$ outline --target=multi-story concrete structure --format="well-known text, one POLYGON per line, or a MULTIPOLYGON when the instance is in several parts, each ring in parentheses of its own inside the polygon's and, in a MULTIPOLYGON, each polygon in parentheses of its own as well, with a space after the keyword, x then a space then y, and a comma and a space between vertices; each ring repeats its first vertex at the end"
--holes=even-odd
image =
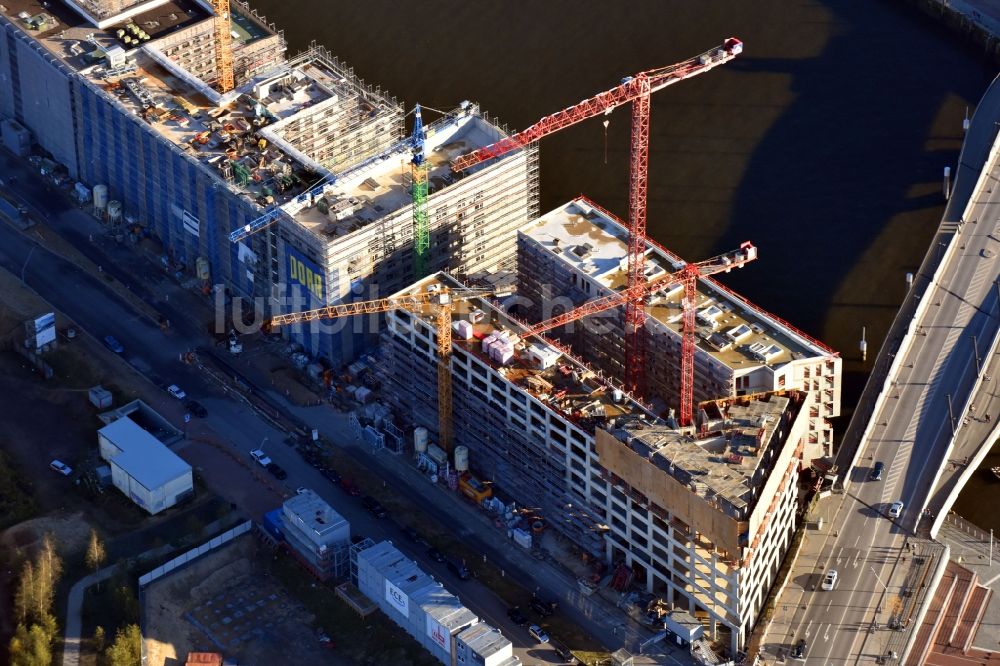
MULTIPOLYGON (((402 142, 379 158, 339 174, 335 182, 325 187, 322 196, 284 206, 287 216, 283 224, 269 235, 274 245, 271 256, 285 257, 281 264, 272 264, 271 283, 289 285, 286 293, 273 292, 273 312, 311 309, 360 297, 375 298, 400 290, 414 281, 414 231, 409 144, 402 142)), ((538 204, 537 154, 535 146, 516 151, 460 174, 453 174, 449 165, 455 157, 503 138, 505 131, 468 102, 448 115, 426 126, 426 157, 429 167, 430 192, 426 204, 431 242, 428 265, 432 271, 447 270, 460 275, 514 264, 517 228, 536 215, 538 204)), ((378 320, 355 319, 290 326, 291 336, 313 354, 335 360, 355 358, 369 342, 378 320)))
POLYGON ((282 506, 281 517, 281 526, 286 542, 298 557, 320 578, 324 580, 334 576, 345 576, 349 565, 350 527, 349 522, 313 491, 306 489, 285 501, 282 506))
POLYGON ((288 203, 331 172, 323 164, 345 169, 389 148, 402 136, 402 109, 392 98, 367 85, 318 46, 286 63, 283 39, 266 22, 239 4, 232 5, 238 88, 222 96, 212 87, 215 74, 206 41, 211 19, 207 9, 191 0, 170 0, 131 17, 108 13, 134 9, 126 2, 95 0, 88 11, 110 16, 108 24, 61 0, 41 4, 38 0, 11 0, 0 7, 0 119, 15 119, 73 178, 94 189, 96 210, 112 224, 125 223, 162 241, 165 254, 208 284, 223 284, 231 295, 270 303, 272 269, 279 263, 266 234, 233 244, 227 236, 260 216, 265 207, 288 203), (300 116, 330 144, 290 130, 300 116), (137 38, 130 25, 148 36, 137 38))
POLYGON ((609 529, 606 538, 608 560, 621 563, 648 590, 663 593, 668 601, 706 619, 712 636, 729 633, 731 651, 742 649, 761 613, 764 602, 795 532, 799 472, 810 421, 805 407, 811 402, 806 392, 787 391, 702 403, 707 419, 703 430, 698 433, 627 421, 609 430, 598 429, 595 439, 596 454, 610 489, 606 505, 609 529))
MULTIPOLYGON (((454 443, 469 448, 469 463, 480 478, 491 480, 505 497, 542 510, 550 524, 583 551, 623 565, 641 587, 704 617, 715 636, 728 633, 733 650, 741 648, 757 617, 794 530, 797 474, 808 438, 810 391, 792 391, 703 403, 702 433, 674 430, 575 359, 547 342, 520 338, 521 325, 481 299, 465 303, 455 314, 451 367, 453 399, 454 443)), ((431 307, 389 312, 379 362, 386 397, 410 423, 437 432, 435 316, 431 307)), ((406 292, 461 285, 444 273, 417 282, 406 292)))
MULTIPOLYGON (((548 343, 517 340, 518 323, 483 301, 469 301, 457 310, 456 319, 473 323, 472 337, 466 340, 458 330, 453 332, 452 372, 454 444, 468 446, 473 467, 480 478, 494 482, 521 505, 541 508, 547 519, 592 555, 604 552, 603 532, 607 530, 602 511, 606 493, 595 503, 589 492, 592 482, 603 484, 598 471, 587 464, 592 455, 595 428, 631 414, 656 419, 620 392, 610 389, 590 370, 548 343), (485 349, 498 333, 512 342, 504 363, 497 363, 485 349)), ((402 309, 388 313, 378 367, 386 387, 385 397, 409 421, 434 433, 438 431, 436 353, 433 310, 426 308, 418 314, 402 309)), ((460 283, 442 273, 417 282, 409 291, 439 284, 456 288, 460 283)))
MULTIPOLYGON (((833 431, 829 419, 840 414, 842 362, 835 352, 708 277, 698 281, 697 324, 694 388, 694 402, 785 389, 809 390, 816 401, 806 408, 811 422, 806 444, 806 459, 832 455, 833 431)), ((622 289, 627 281, 627 229, 607 212, 580 197, 530 222, 518 232, 518 303, 529 321, 541 321, 589 300, 622 289)), ((648 300, 646 369, 647 395, 658 410, 678 406, 680 393, 680 361, 683 287, 679 283, 648 300)), ((624 377, 624 308, 618 308, 554 331, 578 356, 610 376, 624 377)), ((680 270, 683 261, 650 241, 647 251, 646 274, 651 279, 680 270)))
POLYGON ((387 540, 363 549, 352 549, 352 572, 356 572, 356 584, 359 590, 378 605, 387 617, 405 630, 436 658, 446 665, 518 666, 521 662, 514 656, 511 642, 490 625, 483 623, 440 583, 424 572, 411 560, 406 557, 387 540))

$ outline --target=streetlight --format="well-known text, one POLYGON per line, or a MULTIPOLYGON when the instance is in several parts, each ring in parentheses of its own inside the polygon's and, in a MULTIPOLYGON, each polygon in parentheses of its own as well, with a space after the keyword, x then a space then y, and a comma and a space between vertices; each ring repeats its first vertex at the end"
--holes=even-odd
POLYGON ((25 274, 26 268, 31 257, 33 253, 37 247, 37 245, 33 245, 30 250, 28 254, 22 267, 21 274, 21 280, 22 286, 25 286, 25 274))

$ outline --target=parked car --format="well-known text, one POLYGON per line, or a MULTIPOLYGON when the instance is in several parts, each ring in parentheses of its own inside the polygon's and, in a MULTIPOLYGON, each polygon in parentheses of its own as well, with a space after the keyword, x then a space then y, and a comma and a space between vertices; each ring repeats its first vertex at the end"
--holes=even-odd
POLYGON ((528 623, 526 617, 519 607, 513 607, 507 610, 507 617, 517 626, 523 626, 528 623))
POLYGON ((53 470, 65 476, 69 476, 73 472, 72 468, 56 459, 49 462, 49 467, 53 470))
POLYGON ((838 571, 831 569, 825 575, 821 586, 822 590, 831 591, 835 588, 838 578, 838 571))
POLYGON ((362 498, 362 505, 373 515, 378 518, 385 518, 387 514, 383 506, 374 498, 370 496, 366 496, 362 498))
POLYGON ((540 626, 536 625, 531 625, 528 630, 529 634, 534 638, 540 643, 549 643, 549 637, 547 633, 540 626))
POLYGON ((351 479, 346 477, 341 479, 340 484, 341 488, 350 495, 356 497, 361 495, 361 490, 355 485, 351 479))
POLYGON ((875 463, 873 467, 869 476, 869 479, 873 481, 877 481, 881 480, 884 469, 884 464, 880 461, 875 463))
POLYGON ((904 507, 904 503, 901 501, 896 501, 891 504, 889 511, 889 516, 892 518, 899 518, 903 511, 904 507))
POLYGON ((439 563, 443 563, 446 559, 443 553, 442 553, 434 547, 430 547, 427 552, 428 556, 434 561, 439 563))
POLYGON ((798 643, 795 646, 792 651, 792 657, 798 659, 804 658, 807 647, 807 643, 805 639, 800 639, 798 643))
POLYGON ((124 349, 120 342, 112 335, 109 335, 104 338, 104 343, 107 348, 115 353, 120 354, 124 352, 124 349))
POLYGON ((167 392, 174 397, 179 400, 183 400, 186 398, 186 394, 180 387, 175 384, 171 384, 167 389, 167 392))
POLYGON ((272 463, 271 459, 266 455, 263 449, 258 449, 252 450, 250 452, 251 457, 262 466, 266 467, 272 463))
POLYGON ((529 604, 532 610, 541 616, 546 617, 550 616, 555 612, 556 603, 544 600, 537 596, 533 596, 529 604))
POLYGON ((341 481, 341 477, 337 471, 331 468, 325 468, 319 473, 325 478, 332 483, 336 484, 340 484, 341 481))
POLYGON ((447 560, 447 565, 448 569, 462 580, 470 579, 471 575, 466 565, 462 562, 449 557, 447 560))
POLYGON ((276 478, 279 480, 283 480, 287 478, 287 472, 275 463, 271 462, 266 465, 266 469, 276 478))
POLYGON ((195 400, 188 400, 185 404, 186 409, 194 416, 199 418, 203 418, 207 417, 207 409, 195 400))

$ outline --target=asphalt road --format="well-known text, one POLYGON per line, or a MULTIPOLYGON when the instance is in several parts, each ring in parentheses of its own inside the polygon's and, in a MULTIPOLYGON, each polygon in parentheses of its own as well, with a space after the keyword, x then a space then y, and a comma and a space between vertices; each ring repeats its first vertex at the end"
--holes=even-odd
MULTIPOLYGON (((514 626, 506 616, 506 608, 490 589, 473 580, 462 581, 427 556, 426 549, 407 540, 394 521, 375 519, 354 499, 324 479, 291 448, 282 444, 285 435, 272 427, 251 410, 221 394, 214 385, 192 367, 179 362, 180 353, 208 341, 194 322, 187 322, 172 304, 159 304, 175 325, 166 333, 130 309, 129 305, 94 277, 0 222, 0 265, 18 276, 25 267, 25 283, 78 324, 81 330, 100 340, 113 334, 125 348, 122 357, 137 370, 161 385, 176 383, 210 411, 205 421, 216 433, 224 433, 233 447, 250 459, 248 451, 263 444, 270 457, 289 473, 283 484, 290 495, 298 486, 307 486, 317 492, 351 523, 352 533, 364 534, 376 541, 389 539, 454 593, 481 618, 500 629, 515 644, 515 652, 526 664, 559 663, 553 650, 529 637, 526 628, 514 626)), ((20 190, 32 177, 21 170, 16 187, 37 213, 57 226, 62 222, 93 224, 93 220, 83 212, 66 206, 60 197, 44 196, 44 189, 35 184, 31 189, 20 190)), ((174 293, 184 296, 179 288, 166 281, 152 290, 145 284, 147 295, 174 293)), ((583 626, 599 637, 605 628, 587 621, 583 626)), ((87 254, 100 255, 92 248, 81 248, 87 254)), ((7 161, 4 180, 13 171, 7 161)), ((117 276, 128 282, 127 273, 117 276)))
MULTIPOLYGON (((789 586, 777 603, 790 615, 779 620, 787 634, 769 638, 768 652, 783 648, 786 655, 802 638, 809 644, 804 661, 813 664, 858 663, 886 653, 890 600, 899 587, 892 575, 905 565, 904 542, 916 529, 938 467, 943 464, 952 429, 948 402, 958 427, 966 416, 961 412, 979 374, 973 336, 983 354, 998 329, 998 291, 994 283, 1000 270, 1000 190, 994 196, 991 185, 967 208, 955 251, 938 280, 917 297, 927 300, 927 308, 917 323, 915 340, 902 358, 885 403, 873 418, 876 425, 868 440, 862 442, 860 460, 851 473, 848 492, 828 499, 825 534, 809 536, 820 541, 818 556, 800 556, 789 586), (834 591, 822 591, 820 582, 824 572, 837 569, 840 579, 834 591), (906 507, 898 521, 888 518, 889 505, 901 500, 906 507), (886 466, 881 481, 868 479, 872 465, 880 460, 886 466), (881 628, 870 634, 867 628, 876 621, 881 628)), ((986 408, 981 402, 980 412, 969 417, 982 417, 986 408)), ((991 164, 993 183, 1000 171, 991 164)))

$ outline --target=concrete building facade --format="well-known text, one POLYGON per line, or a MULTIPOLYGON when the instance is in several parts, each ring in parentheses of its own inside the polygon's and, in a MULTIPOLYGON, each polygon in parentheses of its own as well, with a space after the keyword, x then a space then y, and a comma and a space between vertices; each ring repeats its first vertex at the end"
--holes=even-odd
POLYGON ((267 207, 285 204, 331 173, 275 132, 273 141, 266 138, 267 128, 302 113, 310 115, 315 104, 334 98, 345 98, 345 111, 367 112, 367 122, 338 126, 334 151, 338 167, 346 168, 392 146, 402 134, 402 109, 392 98, 367 85, 319 46, 286 62, 282 37, 242 5, 234 6, 234 26, 247 34, 235 41, 243 85, 223 97, 212 88, 214 71, 195 55, 210 21, 206 8, 188 0, 172 0, 154 9, 163 23, 150 34, 151 39, 125 48, 115 25, 97 29, 61 0, 43 5, 37 0, 12 0, 0 12, 0 120, 11 118, 30 131, 34 141, 68 171, 70 176, 96 191, 103 187, 104 206, 114 201, 116 206, 94 211, 108 221, 159 239, 174 268, 196 275, 205 285, 221 284, 231 296, 252 300, 259 295, 262 307, 269 305, 271 262, 278 263, 265 234, 232 244, 227 236, 260 216, 267 207), (257 84, 271 76, 304 81, 309 90, 272 87, 264 98, 257 84), (46 10, 53 18, 38 30, 21 17, 46 10), (252 60, 241 64, 242 53, 252 60))
MULTIPOLYGON (((641 587, 702 618, 714 637, 727 637, 734 651, 743 648, 794 532, 797 478, 808 437, 810 393, 792 391, 703 403, 705 429, 676 431, 582 363, 551 343, 520 339, 521 325, 491 304, 478 299, 456 310, 454 331, 451 361, 454 444, 469 447, 469 467, 521 506, 540 507, 550 525, 582 551, 622 568, 641 587)), ((378 361, 386 397, 406 423, 437 432, 435 316, 430 308, 390 311, 378 361)), ((461 285, 443 273, 415 283, 407 292, 423 291, 436 284, 458 289, 461 285)))
MULTIPOLYGON (((344 172, 310 202, 296 202, 284 207, 289 217, 271 230, 272 254, 283 258, 272 265, 271 284, 287 284, 287 291, 272 294, 273 312, 305 310, 364 298, 375 299, 397 291, 414 282, 414 233, 409 144, 402 142, 376 160, 344 172)), ((538 205, 537 148, 529 147, 455 175, 449 163, 460 155, 503 138, 507 133, 474 105, 467 102, 444 117, 426 126, 430 192, 426 203, 430 236, 429 269, 465 274, 513 264, 516 247, 516 229, 536 215, 538 205)), ((311 354, 337 362, 354 358, 371 346, 379 318, 319 321, 289 327, 289 334, 311 354)))
MULTIPOLYGON (((829 419, 839 416, 842 381, 842 359, 832 350, 723 286, 716 279, 704 278, 698 282, 694 391, 695 403, 720 397, 793 389, 810 392, 816 401, 807 408, 811 425, 806 444, 806 459, 833 455, 833 429, 829 419)), ((627 229, 614 217, 582 197, 561 206, 524 226, 518 233, 518 309, 533 323, 625 287, 627 280, 627 229)), ((679 283, 648 300, 646 333, 646 396, 658 410, 677 407, 680 400, 680 361, 683 288, 679 283)), ((579 357, 610 376, 624 377, 624 308, 617 308, 550 333, 572 348, 579 357)), ((679 258, 651 242, 647 245, 646 272, 650 280, 676 271, 684 265, 679 258)), ((752 263, 743 270, 755 270, 752 263)))

